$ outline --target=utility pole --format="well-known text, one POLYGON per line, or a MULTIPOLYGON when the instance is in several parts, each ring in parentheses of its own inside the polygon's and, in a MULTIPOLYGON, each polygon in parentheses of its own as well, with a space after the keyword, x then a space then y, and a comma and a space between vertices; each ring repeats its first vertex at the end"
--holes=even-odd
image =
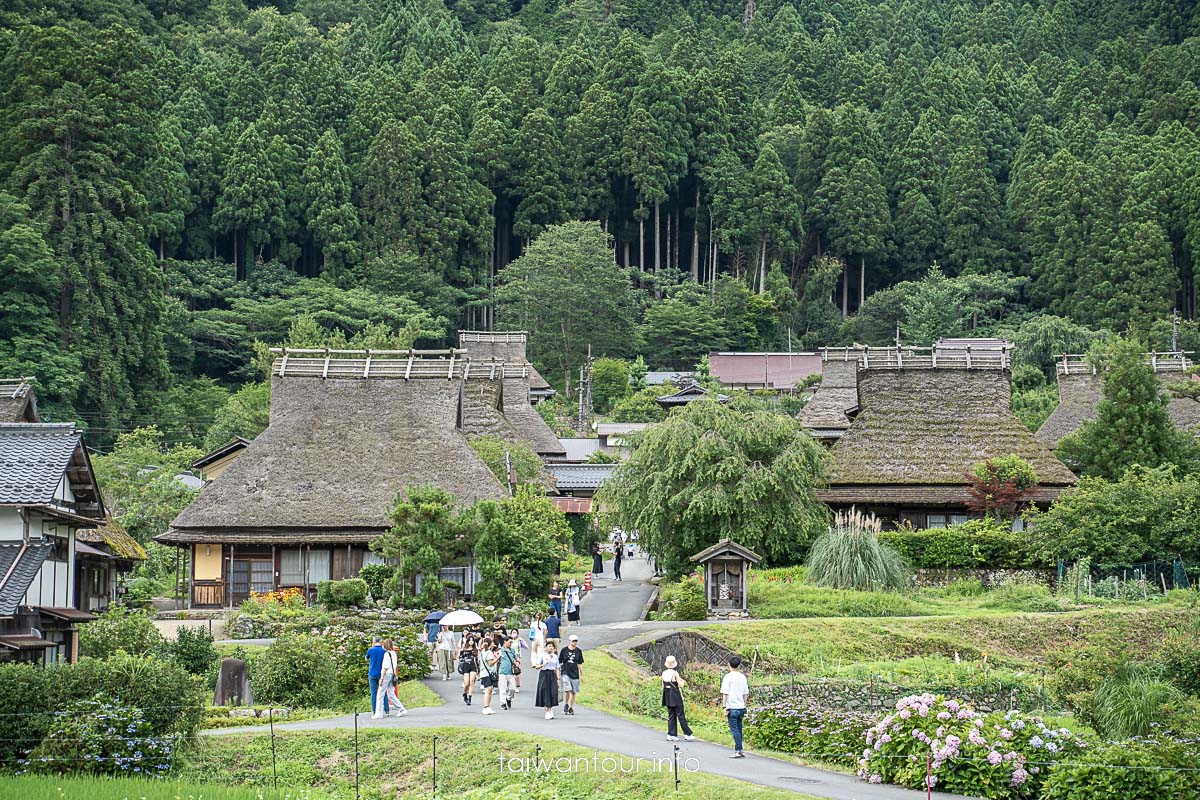
POLYGON ((580 367, 580 375, 577 387, 578 395, 578 406, 577 431, 582 437, 589 431, 592 413, 592 401, 591 388, 593 365, 593 360, 590 343, 589 343, 586 364, 580 367))
POLYGON ((1178 340, 1179 316, 1178 309, 1173 309, 1172 316, 1172 335, 1171 350, 1173 353, 1179 351, 1178 340))

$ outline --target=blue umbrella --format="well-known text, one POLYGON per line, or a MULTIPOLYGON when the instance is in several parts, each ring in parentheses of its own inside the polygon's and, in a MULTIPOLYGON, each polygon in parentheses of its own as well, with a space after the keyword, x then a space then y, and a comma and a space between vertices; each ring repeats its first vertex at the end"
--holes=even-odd
POLYGON ((433 611, 428 615, 424 618, 423 622, 428 623, 432 622, 436 622, 446 615, 446 612, 438 611, 433 611))

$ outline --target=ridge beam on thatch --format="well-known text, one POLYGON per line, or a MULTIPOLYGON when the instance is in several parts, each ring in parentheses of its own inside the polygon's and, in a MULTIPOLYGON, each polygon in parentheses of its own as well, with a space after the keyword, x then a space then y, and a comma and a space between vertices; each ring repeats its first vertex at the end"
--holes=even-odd
POLYGON ((406 380, 414 378, 441 378, 446 379, 479 377, 498 378, 528 378, 530 366, 524 362, 514 363, 491 359, 472 362, 464 350, 349 350, 273 348, 272 352, 280 354, 272 365, 272 375, 278 377, 359 378, 397 378, 406 380), (449 356, 441 358, 429 356, 449 356))
MULTIPOLYGON (((1195 364, 1188 356, 1194 355, 1194 351, 1178 351, 1158 352, 1152 351, 1144 355, 1146 364, 1151 366, 1155 373, 1166 372, 1186 372, 1195 364)), ((1098 374, 1097 366, 1088 362, 1084 354, 1057 354, 1056 375, 1086 374, 1098 374)))
POLYGON ((822 361, 856 361, 860 369, 967 369, 1010 370, 1012 345, 1005 343, 1001 345, 987 343, 982 345, 938 345, 930 347, 909 346, 897 347, 821 347, 822 361))
POLYGON ((28 391, 35 378, 31 377, 19 377, 21 378, 6 379, 0 378, 0 398, 5 398, 16 399, 25 395, 28 391))
POLYGON ((472 343, 504 343, 525 344, 527 340, 527 331, 481 331, 459 330, 459 344, 472 343))

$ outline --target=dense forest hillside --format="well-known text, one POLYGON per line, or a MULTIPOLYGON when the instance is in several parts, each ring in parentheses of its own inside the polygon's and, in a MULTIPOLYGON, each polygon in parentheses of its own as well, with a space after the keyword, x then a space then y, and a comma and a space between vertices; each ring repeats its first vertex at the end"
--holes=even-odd
MULTIPOLYGON (((594 343, 609 356, 643 356, 652 367, 687 366, 708 349, 889 341, 984 330, 1025 339, 1041 357, 1059 347, 1083 346, 1101 330, 1134 331, 1149 347, 1169 348, 1171 310, 1180 309, 1184 345, 1196 346, 1196 274, 1200 257, 1200 12, 1190 0, 834 0, 280 0, 8 0, 0 21, 0 374, 37 376, 48 417, 82 419, 98 443, 152 420, 174 441, 199 441, 213 418, 234 415, 229 393, 262 379, 254 344, 303 335, 304 343, 450 344, 458 327, 517 327, 494 302, 504 269, 551 225, 593 219, 611 236, 613 259, 632 274, 632 334, 594 343)), ((561 381, 572 365, 547 371, 561 381)))

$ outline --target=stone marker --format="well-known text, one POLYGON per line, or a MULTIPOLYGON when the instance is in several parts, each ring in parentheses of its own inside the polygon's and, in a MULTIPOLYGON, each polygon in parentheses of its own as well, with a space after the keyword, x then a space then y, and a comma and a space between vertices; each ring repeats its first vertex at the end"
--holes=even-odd
POLYGON ((253 705, 253 697, 248 678, 247 664, 244 660, 228 657, 222 659, 213 699, 213 706, 238 705, 253 705))

